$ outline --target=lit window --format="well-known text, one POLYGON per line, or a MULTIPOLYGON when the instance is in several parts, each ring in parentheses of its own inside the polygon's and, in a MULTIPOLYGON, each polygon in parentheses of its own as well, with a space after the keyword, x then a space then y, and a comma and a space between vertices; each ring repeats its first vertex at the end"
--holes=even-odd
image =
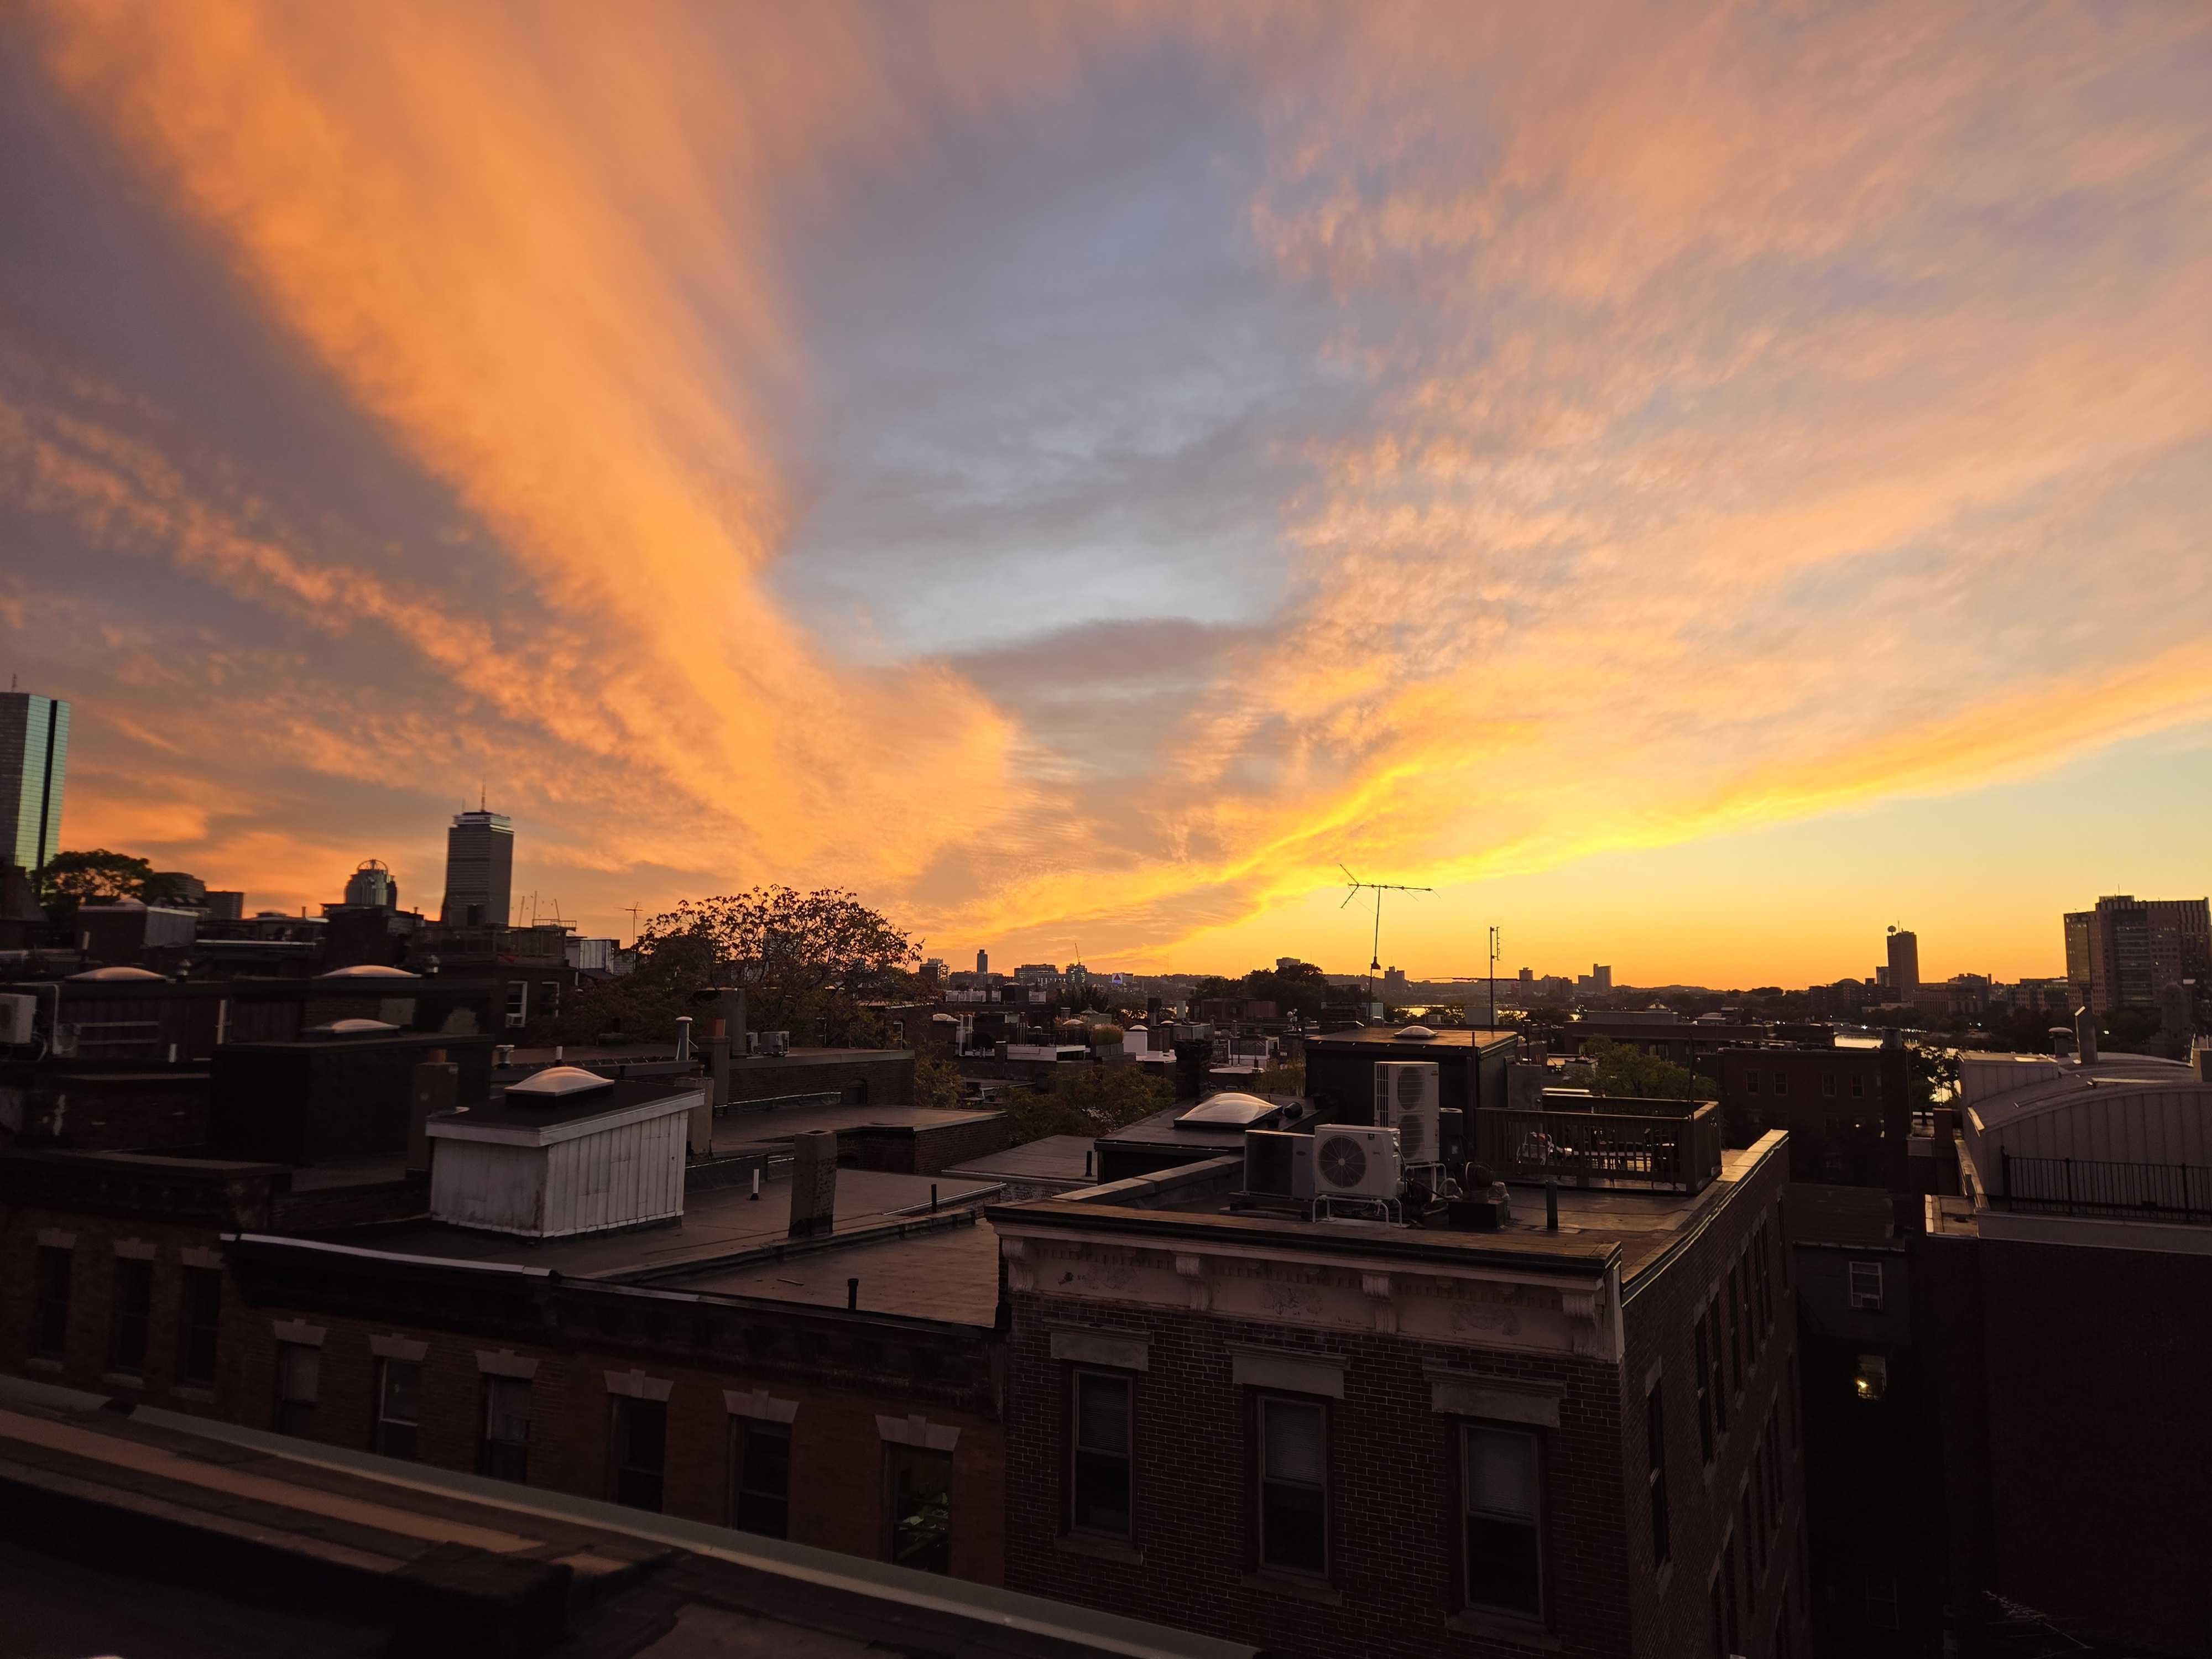
POLYGON ((1133 1529, 1131 1407, 1131 1379, 1124 1375, 1079 1370, 1074 1376, 1074 1429, 1073 1439, 1072 1524, 1076 1530, 1127 1539, 1133 1529))
POLYGON ((1321 1576, 1328 1571, 1325 1409, 1316 1401, 1264 1396, 1260 1401, 1260 1558, 1262 1566, 1321 1576))
POLYGON ((659 1511, 662 1505, 666 1440, 666 1403, 619 1395, 613 1401, 613 1500, 625 1506, 652 1511, 659 1511))
POLYGON ((491 1376, 486 1378, 483 1437, 479 1462, 482 1474, 520 1483, 526 1482, 530 1433, 532 1415, 532 1385, 526 1378, 491 1376))
POLYGON ((950 1453, 902 1444, 887 1445, 885 1485, 890 1510, 890 1559, 895 1565, 943 1574, 951 1573, 951 1457, 950 1453))
POLYGON ((787 1538, 792 1434, 788 1423, 732 1417, 732 1484, 730 1523, 736 1528, 774 1538, 787 1538))
POLYGON ((301 1343, 279 1343, 277 1348, 277 1398, 275 1428, 278 1433, 303 1437, 311 1432, 319 1397, 319 1348, 301 1343))
POLYGON ((1534 1432, 1524 1429, 1468 1425, 1462 1431, 1467 1591, 1470 1604, 1536 1618, 1542 1613, 1537 1443, 1534 1432))
POLYGON ((1853 1379, 1854 1393, 1861 1401, 1873 1401, 1881 1400, 1887 1392, 1887 1364, 1885 1356, 1861 1354, 1853 1379))
POLYGON ((377 1416, 374 1449, 382 1455, 412 1460, 416 1455, 420 1413, 421 1368, 420 1363, 386 1358, 378 1363, 377 1416))
POLYGON ((148 1342, 151 1295, 152 1263, 145 1260, 122 1258, 116 1261, 111 1333, 110 1370, 134 1376, 143 1373, 148 1342))
POLYGON ((1849 1305, 1855 1310, 1881 1310, 1884 1300, 1883 1264, 1873 1261, 1851 1261, 1848 1269, 1849 1305))

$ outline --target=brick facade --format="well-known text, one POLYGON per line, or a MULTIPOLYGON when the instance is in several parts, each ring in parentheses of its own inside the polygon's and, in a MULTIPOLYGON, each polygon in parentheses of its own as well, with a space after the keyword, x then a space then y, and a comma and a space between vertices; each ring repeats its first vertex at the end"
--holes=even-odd
POLYGON ((1834 1184, 1881 1186, 1887 1178, 1883 1138, 1885 1105, 1880 1050, 1863 1048, 1750 1048, 1725 1049, 1714 1057, 1729 1146, 1747 1146, 1769 1129, 1783 1129, 1790 1135, 1791 1179, 1834 1184))

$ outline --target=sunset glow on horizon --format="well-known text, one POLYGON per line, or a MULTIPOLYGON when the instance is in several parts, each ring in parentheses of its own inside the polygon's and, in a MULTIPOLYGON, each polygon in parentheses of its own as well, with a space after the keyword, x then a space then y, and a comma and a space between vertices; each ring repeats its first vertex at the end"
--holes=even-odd
POLYGON ((599 933, 685 898, 767 882, 851 887, 949 957, 1236 973, 1284 954, 1364 968, 1372 912, 1343 901, 1342 872, 1433 887, 1386 910, 1382 956, 1419 976, 1482 972, 1486 926, 1506 928, 1504 972, 1614 970, 1622 983, 1800 984, 1869 973, 1887 922, 1917 928, 1925 975, 2061 972, 2058 914, 2110 892, 2198 896, 2212 867, 2212 17, 2187 7, 1345 8, 290 5, 33 6, 0 36, 0 619, 10 672, 76 706, 64 844, 130 850, 287 910, 332 900, 362 858, 392 865, 406 905, 436 908, 447 816, 486 793, 517 825, 516 888, 599 933))

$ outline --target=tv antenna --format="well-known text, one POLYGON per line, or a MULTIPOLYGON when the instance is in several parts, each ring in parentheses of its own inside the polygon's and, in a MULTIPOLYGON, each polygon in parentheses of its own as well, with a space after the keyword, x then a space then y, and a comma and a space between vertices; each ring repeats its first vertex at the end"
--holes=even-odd
POLYGON ((1373 954, 1368 977, 1368 1001, 1373 1001, 1373 977, 1382 969, 1379 957, 1379 933, 1383 895, 1389 891, 1415 892, 1431 892, 1432 888, 1400 884, 1363 882, 1340 863, 1339 867, 1345 872, 1350 890, 1340 909, 1346 908, 1363 890, 1375 892, 1375 911, 1373 954))
POLYGON ((626 911, 632 920, 633 950, 635 946, 637 936, 638 919, 641 908, 637 903, 626 907, 626 911))

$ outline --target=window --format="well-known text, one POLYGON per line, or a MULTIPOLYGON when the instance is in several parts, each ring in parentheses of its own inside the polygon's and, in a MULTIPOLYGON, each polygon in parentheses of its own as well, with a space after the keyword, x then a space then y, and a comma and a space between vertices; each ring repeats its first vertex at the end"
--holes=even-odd
POLYGON ((1537 1618, 1542 1615, 1538 1450, 1535 1433, 1525 1429, 1468 1424, 1462 1429, 1467 1595, 1470 1604, 1537 1618))
POLYGON ((948 1575, 951 1569, 951 1454, 901 1443, 886 1446, 885 1487, 889 1506, 890 1556, 894 1565, 948 1575))
POLYGON ((530 1433, 532 1417, 532 1384, 528 1379, 496 1376, 485 1378, 485 1408, 478 1472, 489 1476, 520 1483, 526 1483, 530 1433))
POLYGON ((1711 1335, 1710 1368, 1707 1380, 1717 1430, 1724 1434, 1728 1428, 1728 1398, 1725 1387, 1723 1344, 1721 1322, 1719 1295, 1716 1294, 1709 1301, 1707 1322, 1711 1335))
POLYGON ((1316 1401, 1264 1396, 1260 1399, 1260 1559, 1261 1566, 1322 1576, 1328 1570, 1326 1501, 1327 1438, 1324 1407, 1316 1401))
POLYGON ((1828 1073, 1822 1075, 1822 1094, 1825 1098, 1835 1098, 1838 1094, 1838 1079, 1834 1073, 1828 1073))
POLYGON ((416 1362, 387 1358, 377 1362, 377 1411, 373 1448, 382 1455, 412 1460, 416 1455, 422 1366, 416 1362))
POLYGON ((1655 1568, 1670 1559, 1669 1518, 1667 1485, 1663 1405, 1661 1383, 1655 1382, 1646 1399, 1648 1464, 1647 1482, 1650 1504, 1655 1568))
POLYGON ((1756 1095, 1760 1092, 1760 1073, 1755 1068, 1747 1068, 1744 1076, 1746 1094, 1756 1095))
POLYGON ((1763 1568, 1760 1533, 1754 1523, 1753 1487, 1747 1485, 1740 1492, 1738 1524, 1745 1545, 1744 1561, 1747 1574, 1746 1587, 1747 1602, 1755 1602, 1758 1577, 1763 1568))
POLYGON ((1721 1575, 1717 1572, 1710 1588, 1710 1640, 1712 1659, 1730 1659, 1723 1605, 1723 1592, 1721 1575))
POLYGON ((135 1376, 143 1374, 146 1356, 151 1300, 152 1262, 142 1259, 121 1258, 116 1260, 111 1330, 110 1369, 115 1372, 135 1376))
POLYGON ((560 983, 556 981, 544 981, 539 983, 539 1002, 541 1017, 550 1018, 557 1016, 559 1011, 560 983))
POLYGON ((520 1028, 526 1024, 528 1008, 528 988, 526 981, 514 981, 507 982, 506 1000, 505 1024, 509 1028, 520 1028))
POLYGON ((1884 1287, 1882 1264, 1877 1261, 1851 1261, 1848 1267, 1849 1304, 1851 1309, 1878 1311, 1882 1309, 1884 1287))
POLYGON ((666 1407, 665 1402, 618 1395, 613 1400, 613 1499, 621 1505, 659 1512, 662 1504, 666 1434, 666 1407))
POLYGON ((1865 1080, 1863 1074, 1855 1074, 1851 1079, 1851 1096, 1855 1098, 1863 1098, 1865 1092, 1865 1080))
POLYGON ((182 1271, 178 1381, 187 1385, 210 1387, 216 1382, 221 1299, 221 1274, 218 1269, 193 1267, 182 1271))
POLYGON ((731 1525, 738 1529, 779 1539, 787 1537, 792 1440, 792 1427, 784 1422, 732 1417, 731 1525))
POLYGON ((1778 1097, 1785 1097, 1789 1092, 1789 1079, 1786 1073, 1778 1070, 1773 1076, 1773 1093, 1778 1097))
POLYGON ((1703 1462, 1712 1462, 1715 1446, 1711 1348, 1713 1335, 1710 1315, 1701 1311, 1694 1326, 1695 1361, 1693 1378, 1703 1462))
POLYGON ((1858 1357, 1857 1367, 1853 1378, 1854 1392, 1858 1399, 1869 1402, 1880 1401, 1887 1392, 1887 1358, 1881 1355, 1863 1354, 1858 1357))
POLYGON ((65 1357, 74 1251, 67 1248, 46 1246, 40 1248, 33 1350, 40 1357, 58 1359, 65 1357))
POLYGON ((1127 1375, 1079 1370, 1074 1375, 1071 1526, 1074 1530, 1126 1539, 1133 1535, 1132 1382, 1127 1375))
POLYGON ((277 1397, 275 1427, 277 1432, 303 1437, 311 1432, 319 1397, 319 1348, 304 1344, 279 1342, 277 1348, 277 1397))
POLYGON ((1742 1308, 1741 1267, 1740 1262, 1730 1266, 1726 1280, 1732 1386, 1739 1393, 1743 1386, 1743 1351, 1745 1336, 1742 1308))
POLYGON ((1751 1263, 1754 1306, 1753 1330, 1755 1337, 1762 1340, 1772 1325, 1771 1305, 1767 1273, 1768 1261, 1767 1237, 1763 1222, 1754 1234, 1751 1263))
POLYGON ((1893 1576, 1869 1575, 1865 1580, 1866 1617, 1869 1626, 1875 1629, 1894 1630, 1899 1628, 1897 1581, 1893 1576))
POLYGON ((1738 1610, 1737 1551, 1735 1542, 1731 1539, 1723 1547, 1721 1578, 1725 1650, 1731 1655, 1740 1653, 1738 1610))

